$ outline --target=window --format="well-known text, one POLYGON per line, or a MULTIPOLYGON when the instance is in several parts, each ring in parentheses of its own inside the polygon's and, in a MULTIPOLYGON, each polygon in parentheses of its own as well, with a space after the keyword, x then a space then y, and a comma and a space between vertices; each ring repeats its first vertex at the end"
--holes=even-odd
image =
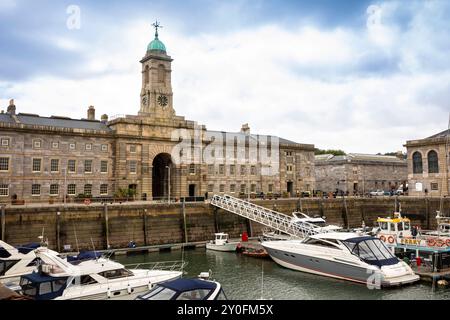
POLYGON ((86 150, 92 150, 92 144, 86 144, 85 147, 86 150))
POLYGON ((210 164, 209 166, 208 164, 208 174, 213 175, 214 173, 214 165, 210 164))
POLYGON ((10 144, 10 139, 8 138, 1 138, 1 146, 4 147, 8 147, 10 144))
POLYGON ((256 186, 257 185, 253 184, 251 186, 251 192, 254 193, 256 192, 256 186))
POLYGON ((431 183, 431 190, 435 191, 439 190, 438 183, 431 183))
POLYGON ((176 299, 177 300, 203 300, 210 294, 211 290, 205 289, 196 289, 194 290, 186 291, 180 294, 176 299))
POLYGON ((51 184, 50 187, 50 196, 57 196, 59 193, 59 185, 57 184, 51 184))
POLYGON ((413 173, 415 174, 419 174, 423 173, 422 157, 421 153, 417 152, 416 151, 413 155, 413 173))
POLYGON ((99 275, 105 278, 109 279, 113 279, 120 278, 129 277, 134 275, 132 272, 125 269, 115 269, 117 270, 112 270, 106 271, 99 273, 99 275))
POLYGON ((234 175, 236 170, 236 166, 234 165, 230 165, 230 174, 233 175, 234 175))
POLYGON ((287 165, 287 172, 292 172, 293 170, 293 166, 291 165, 287 165))
POLYGON ((268 187, 268 192, 271 193, 273 192, 273 184, 269 184, 268 187))
POLYGON ((101 173, 107 173, 108 171, 108 161, 101 161, 101 173))
POLYGON ((76 185, 74 184, 69 184, 67 187, 67 194, 70 195, 76 195, 76 185))
POLYGON ((0 184, 0 197, 7 197, 9 194, 9 185, 5 184, 0 184))
POLYGON ((104 144, 101 145, 101 150, 104 152, 108 151, 108 145, 104 144))
POLYGON ((38 159, 34 158, 32 160, 32 171, 35 172, 39 172, 41 171, 42 159, 38 159))
POLYGON ((52 149, 58 149, 59 147, 59 143, 57 142, 52 142, 52 149))
POLYGON ((59 159, 51 159, 51 164, 50 166, 51 172, 58 172, 59 170, 59 159))
POLYGON ((240 192, 243 193, 245 193, 246 189, 246 185, 245 184, 241 184, 240 188, 240 192))
POLYGON ((137 172, 137 161, 130 161, 129 164, 129 169, 131 174, 136 174, 137 172))
POLYGON ((222 175, 225 173, 225 165, 221 164, 220 166, 219 164, 219 174, 222 175))
POLYGON ((236 185, 235 184, 231 184, 230 187, 230 193, 235 193, 236 189, 236 185))
POLYGON ((428 172, 431 173, 439 173, 439 167, 438 160, 438 156, 436 151, 433 150, 428 153, 428 172))
POLYGON ((32 195, 35 196, 40 196, 41 192, 41 185, 39 184, 33 184, 32 187, 32 195))
POLYGON ((130 145, 129 149, 130 153, 136 153, 136 145, 130 145))
POLYGON ((219 187, 219 191, 220 193, 224 193, 225 191, 225 185, 223 184, 222 183, 219 187))
POLYGON ((107 195, 108 193, 108 185, 106 184, 101 184, 100 189, 100 194, 103 195, 107 195))
POLYGON ((251 166, 251 175, 256 175, 256 166, 251 166))
POLYGON ((91 196, 92 194, 92 184, 86 184, 84 187, 84 194, 88 196, 91 196))
POLYGON ((0 171, 9 171, 9 158, 5 157, 0 157, 0 171))
POLYGON ((213 192, 214 190, 214 185, 213 184, 209 184, 208 187, 208 192, 213 192))
POLYGON ((85 160, 84 167, 85 174, 86 173, 92 173, 92 160, 85 160))
POLYGON ((33 143, 33 148, 38 149, 40 149, 42 147, 42 143, 41 140, 34 140, 33 143))
POLYGON ((70 151, 71 150, 75 150, 76 148, 76 144, 74 143, 70 143, 69 146, 70 151))
POLYGON ((245 165, 241 165, 241 175, 245 175, 246 173, 246 166, 245 165))
POLYGON ((195 174, 195 170, 196 172, 195 168, 195 164, 190 164, 189 169, 189 173, 191 174, 195 174))
POLYGON ((72 173, 76 172, 76 160, 70 159, 72 160, 68 160, 68 172, 72 173))
POLYGON ((287 151, 286 154, 286 156, 292 156, 293 154, 293 152, 291 151, 287 151))

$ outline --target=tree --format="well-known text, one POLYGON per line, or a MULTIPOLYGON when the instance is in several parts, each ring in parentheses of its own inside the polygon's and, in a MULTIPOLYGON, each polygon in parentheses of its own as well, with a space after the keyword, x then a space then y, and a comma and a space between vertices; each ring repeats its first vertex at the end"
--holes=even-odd
POLYGON ((341 150, 337 150, 333 149, 324 150, 316 148, 315 149, 315 155, 330 154, 331 154, 335 156, 346 155, 345 151, 341 150))

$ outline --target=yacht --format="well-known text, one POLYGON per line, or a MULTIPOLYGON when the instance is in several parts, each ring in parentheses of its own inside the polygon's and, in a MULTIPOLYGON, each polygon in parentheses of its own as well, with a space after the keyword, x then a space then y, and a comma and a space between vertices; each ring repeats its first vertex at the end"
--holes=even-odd
POLYGON ((22 294, 36 300, 104 300, 111 299, 124 300, 133 299, 138 295, 146 292, 158 283, 176 279, 182 277, 182 271, 175 271, 173 267, 169 270, 128 269, 121 264, 102 257, 92 260, 81 261, 74 265, 45 248, 35 250, 36 256, 42 261, 37 271, 21 277, 20 284, 22 294))
POLYGON ((374 284, 380 287, 396 286, 414 282, 419 280, 419 276, 415 275, 411 268, 404 262, 395 257, 382 241, 377 238, 357 233, 343 232, 329 232, 309 236, 302 240, 275 241, 263 242, 262 245, 276 263, 284 267, 299 271, 366 284, 374 284))
MULTIPOLYGON (((20 277, 27 274, 32 273, 37 267, 38 263, 38 259, 33 249, 29 250, 29 248, 16 248, 0 240, 0 282, 8 286, 9 287, 13 287, 19 284, 20 277)), ((52 251, 52 254, 57 254, 56 252, 52 251)))
POLYGON ((227 300, 227 298, 220 283, 209 279, 209 273, 208 273, 201 273, 198 279, 179 279, 158 284, 146 294, 138 296, 135 300, 227 300))
POLYGON ((229 239, 228 234, 224 233, 216 233, 215 236, 215 240, 213 240, 206 244, 206 248, 210 250, 219 251, 227 251, 229 252, 236 251, 238 246, 239 242, 229 242, 229 239))

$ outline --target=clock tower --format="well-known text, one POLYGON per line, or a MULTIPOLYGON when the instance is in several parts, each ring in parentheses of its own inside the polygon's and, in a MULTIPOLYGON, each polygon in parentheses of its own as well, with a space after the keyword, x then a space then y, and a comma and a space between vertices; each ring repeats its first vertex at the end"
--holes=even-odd
POLYGON ((156 118, 165 118, 174 116, 175 112, 173 108, 173 94, 171 84, 171 62, 174 60, 167 54, 165 45, 158 39, 158 28, 162 28, 157 21, 153 25, 155 29, 155 39, 148 45, 146 54, 141 61, 142 67, 142 87, 140 97, 140 106, 139 116, 148 116, 156 118))

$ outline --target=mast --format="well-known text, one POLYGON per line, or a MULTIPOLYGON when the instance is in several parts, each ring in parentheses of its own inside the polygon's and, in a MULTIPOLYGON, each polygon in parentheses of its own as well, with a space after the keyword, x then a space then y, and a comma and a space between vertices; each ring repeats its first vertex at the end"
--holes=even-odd
MULTIPOLYGON (((449 171, 448 169, 450 164, 449 161, 449 151, 450 131, 450 112, 449 114, 448 127, 446 136, 445 153, 445 173, 443 177, 443 179, 445 179, 444 183, 446 184, 447 188, 447 198, 450 194, 449 175, 449 171)), ((444 201, 443 188, 441 188, 441 195, 440 204, 439 215, 443 214, 443 207, 444 201)))

